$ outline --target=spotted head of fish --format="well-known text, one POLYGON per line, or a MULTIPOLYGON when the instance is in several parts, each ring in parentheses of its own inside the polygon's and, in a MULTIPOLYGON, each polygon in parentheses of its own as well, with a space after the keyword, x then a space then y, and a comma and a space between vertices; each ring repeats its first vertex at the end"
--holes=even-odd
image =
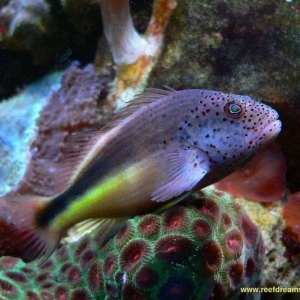
POLYGON ((219 92, 202 90, 195 90, 193 97, 197 97, 197 105, 192 108, 186 116, 184 122, 180 125, 179 132, 184 147, 196 147, 206 153, 209 158, 211 168, 218 165, 218 171, 220 166, 224 165, 224 172, 228 174, 243 165, 261 148, 274 139, 279 133, 281 129, 281 124, 278 113, 273 109, 265 104, 255 100, 250 97, 241 95, 227 94, 219 92))

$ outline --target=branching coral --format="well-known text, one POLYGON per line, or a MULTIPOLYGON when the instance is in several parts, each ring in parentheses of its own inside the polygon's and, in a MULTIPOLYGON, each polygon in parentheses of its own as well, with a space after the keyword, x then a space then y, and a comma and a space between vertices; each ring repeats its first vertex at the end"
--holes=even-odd
POLYGON ((150 56, 152 54, 149 50, 150 43, 135 30, 130 12, 129 1, 127 0, 99 0, 101 5, 102 17, 104 25, 104 31, 112 53, 114 61, 117 65, 127 65, 135 63, 140 57, 149 51, 150 56))
POLYGON ((101 7, 105 35, 110 47, 118 73, 118 80, 116 90, 116 97, 126 97, 129 88, 135 92, 140 91, 144 87, 146 78, 154 65, 161 50, 164 31, 170 17, 176 6, 176 0, 155 0, 152 14, 148 29, 144 35, 139 34, 134 27, 130 11, 129 0, 99 0, 101 7))
POLYGON ((264 247, 260 232, 245 213, 242 207, 233 203, 233 199, 229 195, 216 193, 209 187, 203 193, 197 194, 186 203, 168 209, 160 215, 149 214, 131 219, 121 231, 101 248, 96 239, 86 238, 74 244, 62 246, 44 263, 40 266, 34 264, 26 265, 19 259, 7 257, 0 258, 0 296, 12 299, 38 298, 53 299, 151 299, 169 300, 194 299, 200 300, 211 299, 237 299, 241 286, 258 286, 264 257, 264 247))

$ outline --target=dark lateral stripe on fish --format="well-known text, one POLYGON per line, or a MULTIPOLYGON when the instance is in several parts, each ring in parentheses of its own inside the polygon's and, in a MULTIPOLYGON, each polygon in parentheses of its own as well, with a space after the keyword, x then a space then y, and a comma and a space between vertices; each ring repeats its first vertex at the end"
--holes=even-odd
POLYGON ((39 214, 37 217, 37 225, 43 227, 48 226, 54 218, 67 208, 73 202, 87 193, 87 191, 93 188, 102 178, 108 174, 109 167, 106 163, 101 165, 93 165, 88 171, 89 174, 84 174, 86 176, 82 176, 76 185, 76 186, 71 185, 64 193, 57 196, 52 201, 48 203, 45 207, 39 214), (93 177, 88 175, 93 173, 93 177))
MULTIPOLYGON (((115 153, 110 153, 111 157, 109 159, 104 157, 97 157, 87 169, 84 169, 82 173, 77 177, 77 181, 76 185, 70 185, 64 193, 57 196, 50 202, 45 206, 44 210, 40 211, 37 217, 37 225, 43 227, 48 226, 51 222, 54 219, 62 212, 67 209, 70 204, 76 201, 82 197, 86 194, 97 185, 114 170, 118 170, 122 164, 124 166, 124 158, 120 156, 118 150, 116 150, 115 153), (114 161, 113 167, 108 161, 114 161)), ((126 148, 126 158, 134 157, 137 153, 137 149, 130 147, 126 147, 125 142, 122 142, 123 145, 107 145, 108 148, 122 149, 126 148)))
POLYGON ((37 214, 36 219, 36 223, 39 227, 44 228, 42 227, 47 227, 56 216, 62 211, 68 207, 69 203, 68 199, 63 195, 59 195, 50 202, 46 207, 46 209, 44 209, 37 214))

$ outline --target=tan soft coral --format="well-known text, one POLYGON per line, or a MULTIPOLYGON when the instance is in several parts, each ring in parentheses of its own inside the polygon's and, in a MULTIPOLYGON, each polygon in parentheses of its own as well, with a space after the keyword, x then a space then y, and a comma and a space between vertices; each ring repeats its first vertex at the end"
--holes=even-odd
POLYGON ((104 29, 105 36, 109 45, 117 71, 116 97, 122 100, 127 100, 128 91, 138 92, 143 89, 150 72, 155 64, 160 53, 162 47, 164 32, 170 17, 176 6, 176 0, 155 0, 154 2, 152 14, 149 25, 144 35, 139 34, 134 27, 128 0, 98 0, 101 6, 104 29))

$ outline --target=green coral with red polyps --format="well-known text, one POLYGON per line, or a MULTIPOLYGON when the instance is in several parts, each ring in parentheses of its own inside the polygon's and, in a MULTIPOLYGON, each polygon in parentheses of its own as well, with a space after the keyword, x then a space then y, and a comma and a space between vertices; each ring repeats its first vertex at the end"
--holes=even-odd
MULTIPOLYGON (((0 298, 9 299, 147 299, 169 299, 173 300, 186 299, 235 299, 240 293, 240 287, 254 287, 259 284, 264 258, 264 245, 259 231, 240 205, 235 204, 230 196, 207 188, 204 192, 196 194, 183 204, 169 208, 159 215, 151 214, 136 217, 128 221, 125 227, 103 246, 100 248, 95 239, 85 238, 78 243, 63 246, 54 253, 46 262, 39 266, 33 263, 27 265, 18 259, 6 257, 0 258, 0 298)), ((248 294, 249 299, 254 299, 256 294, 248 294)))

